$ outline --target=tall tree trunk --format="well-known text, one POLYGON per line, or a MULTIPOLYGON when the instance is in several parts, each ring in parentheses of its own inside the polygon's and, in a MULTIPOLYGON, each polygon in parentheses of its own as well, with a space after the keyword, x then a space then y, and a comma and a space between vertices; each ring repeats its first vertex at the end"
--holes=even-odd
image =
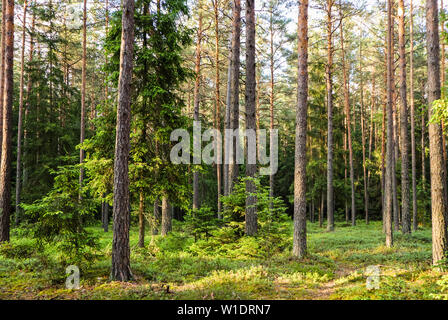
POLYGON ((161 232, 161 236, 165 236, 170 232, 172 231, 172 220, 171 207, 168 201, 168 197, 163 195, 162 200, 162 215, 161 232))
POLYGON ((111 275, 112 279, 120 281, 129 281, 132 277, 132 273, 130 267, 130 252, 129 239, 130 217, 129 173, 128 166, 130 147, 131 93, 131 86, 133 69, 134 43, 134 15, 135 5, 134 0, 122 0, 122 6, 123 10, 122 15, 122 30, 120 60, 120 75, 118 93, 117 124, 114 169, 114 201, 113 205, 114 229, 112 251, 112 270, 111 275))
POLYGON ((23 123, 23 116, 24 94, 24 77, 25 55, 26 22, 28 2, 29 1, 25 0, 23 6, 23 24, 22 37, 21 60, 20 82, 19 95, 19 105, 18 126, 17 149, 16 172, 16 209, 15 224, 18 225, 21 219, 21 210, 20 206, 21 198, 21 181, 22 177, 21 170, 22 139, 23 123))
MULTIPOLYGON (((446 188, 445 175, 445 165, 443 157, 442 142, 442 133, 440 124, 434 123, 429 123, 430 150, 431 193, 432 215, 433 264, 436 264, 447 257, 448 242, 447 237, 447 202, 445 188, 446 188)), ((431 118, 433 114, 433 102, 441 98, 440 85, 439 45, 438 18, 438 13, 437 0, 426 0, 427 55, 428 63, 428 94, 429 116, 431 118)))
MULTIPOLYGON (((83 50, 82 59, 82 73, 81 96, 81 105, 80 138, 80 143, 83 144, 85 137, 85 124, 86 102, 86 71, 87 49, 87 0, 84 0, 83 15, 83 41, 82 46, 83 50)), ((80 199, 82 196, 81 188, 83 184, 84 174, 84 169, 82 166, 80 169, 79 181, 80 193, 80 199)), ((84 148, 80 148, 80 157, 79 161, 81 165, 84 162, 85 154, 84 148)))
POLYGON ((161 218, 159 204, 159 199, 157 196, 155 200, 154 199, 153 217, 152 224, 151 222, 152 235, 156 235, 159 233, 159 229, 161 222, 161 218))
POLYGON ((333 31, 332 22, 332 12, 333 0, 327 0, 327 6, 326 10, 327 18, 327 54, 326 77, 327 112, 328 129, 327 134, 327 231, 334 231, 334 207, 333 200, 334 202, 333 175, 333 156, 334 152, 333 148, 333 99, 332 92, 333 88, 332 77, 333 53, 332 36, 333 31))
MULTIPOLYGON (((200 99, 201 63, 202 47, 201 49, 202 33, 202 3, 203 2, 199 1, 198 6, 199 15, 198 20, 197 43, 196 47, 195 60, 195 75, 194 98, 194 121, 199 123, 200 119, 200 99)), ((193 211, 198 210, 200 206, 199 183, 199 173, 196 169, 193 172, 193 211)), ((198 164, 201 155, 196 153, 199 152, 201 147, 199 144, 200 139, 195 139, 194 156, 196 159, 195 164, 198 164)))
MULTIPOLYGON (((232 59, 231 66, 232 67, 231 74, 230 109, 230 129, 239 131, 239 80, 240 58, 240 45, 241 23, 241 0, 233 0, 233 11, 231 55, 232 59)), ((237 150, 239 143, 239 136, 237 133, 237 137, 233 139, 233 154, 228 167, 228 194, 232 192, 234 184, 238 178, 239 172, 239 166, 237 163, 237 150)))
POLYGON ((398 0, 399 10, 398 9, 399 16, 399 44, 400 66, 400 86, 401 108, 400 117, 401 115, 401 155, 402 159, 401 170, 402 206, 402 232, 406 234, 411 232, 410 198, 409 163, 409 147, 408 124, 408 111, 406 85, 406 63, 405 40, 405 17, 404 13, 405 9, 403 0, 398 0))
MULTIPOLYGON (((221 114, 220 91, 220 58, 219 41, 220 37, 219 30, 219 0, 215 0, 213 4, 214 4, 214 12, 215 34, 215 95, 216 117, 216 129, 221 133, 221 114)), ((222 187, 222 146, 221 135, 218 135, 216 159, 217 192, 217 200, 218 218, 221 219, 222 217, 222 205, 221 201, 222 187)))
POLYGON ((295 159, 294 192, 294 224, 293 247, 293 257, 302 258, 307 254, 306 228, 306 147, 307 125, 307 111, 308 107, 307 103, 308 95, 308 6, 308 0, 304 0, 299 3, 298 28, 298 87, 296 117, 295 159))
POLYGON ((392 188, 394 171, 393 170, 394 154, 393 131, 393 87, 393 48, 392 35, 393 31, 392 16, 392 0, 388 0, 387 3, 387 79, 387 158, 386 167, 385 188, 384 211, 384 215, 386 239, 386 247, 392 247, 393 245, 392 214, 393 214, 393 192, 392 188))
POLYGON ((6 18, 7 0, 2 0, 2 15, 1 34, 1 38, 0 59, 1 63, 0 68, 0 157, 1 155, 3 138, 2 140, 3 130, 3 105, 4 101, 3 101, 5 82, 5 67, 6 63, 5 61, 6 55, 5 51, 6 45, 6 18))
POLYGON ((388 74, 387 70, 389 61, 388 50, 388 45, 389 37, 386 41, 385 56, 385 75, 384 80, 385 78, 384 95, 385 99, 384 100, 382 112, 382 130, 381 153, 381 179, 382 211, 383 233, 387 232, 386 231, 385 207, 386 181, 386 168, 385 164, 386 158, 385 160, 386 154, 386 130, 387 132, 386 118, 388 102, 388 90, 389 92, 388 85, 388 74))
MULTIPOLYGON (((246 0, 246 83, 245 87, 246 126, 246 131, 256 131, 256 71, 255 48, 255 0, 246 0)), ((256 196, 253 195, 256 191, 255 181, 246 181, 246 192, 248 195, 246 199, 245 230, 246 234, 250 236, 256 234, 258 229, 257 222, 257 212, 256 207, 257 201, 256 196)), ((257 167, 256 163, 250 163, 248 154, 248 160, 246 166, 246 177, 255 178, 257 167)), ((247 138, 247 143, 257 143, 247 138)))
POLYGON ((3 105, 3 123, 2 148, 0 172, 0 242, 9 241, 10 237, 11 193, 11 173, 12 151, 12 119, 13 97, 13 87, 14 81, 13 77, 14 47, 14 0, 7 0, 5 19, 5 63, 4 82, 3 105))
POLYGON ((144 247, 145 229, 145 221, 144 212, 145 208, 144 203, 144 196, 143 189, 141 189, 139 193, 139 236, 138 247, 142 248, 144 247))
POLYGON ((359 56, 360 70, 360 102, 361 110, 360 118, 361 124, 362 146, 363 170, 363 175, 364 197, 364 205, 365 221, 367 225, 369 222, 369 208, 368 204, 369 202, 367 184, 367 175, 366 152, 366 132, 365 134, 366 126, 364 104, 364 92, 362 68, 362 42, 360 42, 359 56))
POLYGON ((411 151, 412 173, 412 192, 413 224, 413 230, 416 231, 418 230, 418 211, 417 204, 416 169, 416 153, 415 130, 415 114, 414 91, 414 76, 413 57, 414 53, 413 34, 413 4, 412 0, 410 0, 410 56, 409 60, 410 64, 410 97, 411 121, 411 151))
MULTIPOLYGON (((441 86, 442 88, 445 84, 445 40, 441 40, 443 41, 440 41, 441 45, 441 73, 440 71, 441 77, 441 86)), ((442 149, 443 151, 444 167, 446 171, 447 158, 446 147, 445 126, 444 120, 441 121, 442 137, 442 149)), ((442 35, 445 31, 444 25, 445 23, 444 19, 441 19, 441 33, 442 35)), ((443 0, 441 0, 440 3, 440 9, 442 13, 444 10, 443 0)), ((441 98, 445 100, 445 97, 444 90, 441 90, 441 98)))
MULTIPOLYGON (((275 68, 274 61, 274 30, 273 25, 274 19, 273 15, 274 7, 273 9, 274 4, 273 1, 270 5, 270 30, 270 75, 270 89, 271 89, 269 98, 270 102, 270 126, 271 132, 275 129, 274 120, 274 114, 275 92, 275 83, 274 72, 275 68)), ((273 205, 272 200, 274 196, 274 178, 275 180, 274 174, 270 174, 269 181, 270 191, 270 195, 271 199, 270 204, 271 210, 273 205)), ((270 138, 271 138, 270 143, 270 155, 271 159, 270 163, 273 163, 274 160, 272 158, 274 155, 273 140, 273 136, 271 133, 270 138)))
POLYGON ((351 218, 353 227, 356 223, 356 210, 355 201, 354 172, 353 157, 352 136, 351 115, 349 97, 348 73, 345 58, 344 40, 343 33, 343 21, 342 8, 340 14, 341 15, 340 22, 340 33, 341 49, 342 61, 344 88, 344 103, 347 125, 347 135, 349 154, 350 177, 351 193, 351 218))

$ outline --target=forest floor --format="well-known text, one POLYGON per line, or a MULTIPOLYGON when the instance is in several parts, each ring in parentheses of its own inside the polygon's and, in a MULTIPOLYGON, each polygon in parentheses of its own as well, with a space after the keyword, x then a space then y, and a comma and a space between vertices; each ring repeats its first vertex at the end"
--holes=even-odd
POLYGON ((137 249, 138 231, 134 228, 131 232, 131 265, 135 280, 129 283, 109 282, 112 232, 105 233, 98 227, 91 227, 92 231, 100 237, 101 256, 87 266, 81 266, 81 287, 77 290, 65 289, 65 265, 56 263, 58 249, 49 247, 42 252, 34 250, 36 244, 34 240, 23 235, 18 231, 13 231, 11 243, 0 247, 0 299, 225 299, 448 299, 448 275, 431 267, 431 230, 426 227, 406 237, 397 231, 393 248, 385 248, 381 222, 373 222, 368 225, 360 221, 356 227, 337 222, 335 232, 329 233, 315 224, 308 224, 308 242, 309 256, 301 261, 290 258, 290 248, 263 259, 254 257, 234 256, 230 257, 199 255, 175 248, 180 240, 175 238, 156 248, 154 243, 147 239, 147 248, 137 249), (378 278, 368 271, 369 266, 377 266, 378 278), (375 288, 368 290, 367 283, 369 274, 375 288))

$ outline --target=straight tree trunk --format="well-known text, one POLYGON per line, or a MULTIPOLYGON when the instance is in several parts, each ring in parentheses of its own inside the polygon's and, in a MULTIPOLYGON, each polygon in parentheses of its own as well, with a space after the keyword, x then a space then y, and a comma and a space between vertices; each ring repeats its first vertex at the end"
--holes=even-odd
POLYGON ((144 195, 143 190, 140 190, 139 197, 139 238, 138 247, 142 248, 144 247, 145 229, 145 221, 144 212, 145 208, 144 203, 144 195))
MULTIPOLYGON (((256 131, 256 72, 255 49, 255 0, 246 0, 246 80, 245 91, 246 123, 246 131, 256 131)), ((246 236, 247 235, 251 236, 256 234, 258 229, 257 222, 257 212, 256 207, 257 201, 256 196, 253 195, 256 191, 255 181, 246 181, 246 191, 247 195, 246 202, 245 227, 246 236)), ((255 178, 257 167, 256 163, 250 163, 248 155, 248 160, 246 166, 246 176, 250 178, 255 178)), ((251 141, 248 139, 247 143, 256 143, 256 141, 251 141)))
POLYGON ((392 189, 394 171, 393 173, 394 152, 393 135, 393 87, 393 46, 392 35, 393 31, 392 16, 392 0, 387 0, 387 21, 388 19, 387 28, 387 158, 386 167, 385 188, 384 211, 386 241, 385 243, 387 247, 393 247, 393 241, 392 218, 393 210, 393 187, 392 189))
MULTIPOLYGON (((201 63, 202 47, 201 49, 202 33, 202 3, 203 2, 199 1, 198 8, 199 13, 198 22, 197 40, 195 58, 195 75, 194 98, 194 121, 199 123, 200 119, 199 115, 200 109, 200 99, 201 63)), ((199 173, 196 169, 193 172, 193 211, 198 210, 200 206, 199 183, 199 173)), ((200 145, 196 145, 194 150, 200 150, 200 145)), ((194 153, 194 157, 198 157, 200 160, 200 155, 194 153)), ((195 139, 195 143, 198 144, 199 143, 199 139, 195 139)))
MULTIPOLYGON (((81 111, 80 143, 83 144, 85 137, 85 124, 86 102, 86 71, 87 49, 87 40, 86 42, 87 34, 87 0, 84 0, 83 15, 83 41, 82 46, 83 50, 82 59, 82 73, 81 96, 81 111)), ((80 193, 80 199, 82 196, 81 189, 83 184, 84 174, 84 169, 82 166, 80 169, 79 181, 80 193)), ((85 153, 83 148, 80 148, 80 164, 84 163, 85 153)))
POLYGON ((401 160, 402 158, 401 171, 402 205, 402 231, 404 235, 411 232, 410 198, 409 164, 409 146, 408 123, 408 111, 406 85, 406 68, 405 35, 405 16, 404 0, 398 0, 399 10, 398 9, 399 16, 399 44, 400 66, 400 86, 401 108, 400 117, 401 115, 401 160))
MULTIPOLYGON (((220 37, 219 30, 219 0, 214 0, 214 12, 215 34, 215 94, 216 116, 216 129, 221 133, 221 114, 220 91, 220 58, 219 41, 220 37)), ((221 146, 223 141, 219 140, 218 143, 216 158, 217 158, 216 164, 217 186, 217 197, 218 219, 222 219, 222 205, 221 201, 222 187, 222 166, 221 162, 222 156, 222 151, 221 146)), ((218 139, 221 139, 221 135, 218 135, 218 139)))
POLYGON ((161 218, 159 204, 159 199, 157 196, 154 202, 153 215, 153 220, 151 224, 152 230, 152 235, 156 235, 159 233, 159 229, 161 221, 161 218))
POLYGON ((22 37, 21 60, 20 82, 19 95, 19 106, 18 125, 17 148, 16 173, 16 203, 15 210, 16 208, 15 224, 18 225, 21 219, 21 210, 20 206, 21 198, 21 181, 22 177, 21 168, 22 141, 23 121, 24 92, 24 78, 25 56, 26 25, 28 1, 25 0, 23 6, 23 24, 22 37))
POLYGON ((366 121, 365 120, 364 99, 364 95, 363 90, 364 92, 362 73, 362 43, 361 41, 359 50, 360 58, 359 56, 360 62, 360 78, 361 76, 360 83, 360 96, 361 113, 360 117, 361 123, 362 147, 363 169, 363 175, 364 197, 364 205, 365 221, 367 225, 369 222, 369 208, 368 204, 369 202, 367 184, 367 175, 366 152, 366 136, 365 129, 366 131, 365 125, 366 121))
POLYGON ((113 212, 114 222, 113 226, 114 230, 112 249, 112 266, 111 279, 121 281, 129 281, 132 277, 132 273, 130 267, 130 250, 129 239, 130 217, 129 173, 128 167, 130 147, 131 94, 131 88, 133 68, 134 42, 134 15, 135 5, 134 0, 122 0, 122 30, 120 60, 120 73, 118 93, 117 124, 114 169, 114 195, 113 212))
POLYGON ((412 0, 410 0, 410 56, 409 60, 410 64, 410 105, 411 113, 410 117, 411 125, 411 151, 412 173, 412 197, 413 219, 413 230, 416 231, 418 230, 418 217, 417 198, 416 175, 416 152, 415 129, 415 114, 414 91, 414 76, 413 57, 414 53, 413 34, 413 4, 412 0))
POLYGON ((308 107, 307 103, 308 95, 308 0, 299 1, 298 32, 298 87, 296 117, 295 159, 294 192, 294 224, 293 247, 293 257, 302 258, 307 254, 306 223, 306 147, 307 125, 307 111, 308 107))
MULTIPOLYGON (((441 46, 441 73, 440 71, 441 77, 441 86, 443 87, 445 83, 445 42, 443 39, 441 42, 440 40, 441 46)), ((442 143, 443 157, 445 166, 445 170, 446 170, 447 158, 446 147, 445 126, 444 120, 441 121, 442 137, 442 143)), ((442 35, 445 31, 444 24, 446 22, 441 19, 441 33, 442 35)), ((443 11, 444 4, 443 0, 441 0, 440 3, 440 9, 442 13, 443 11)), ((443 90, 441 90, 441 98, 445 100, 445 95, 443 90)))
POLYGON ((14 81, 13 77, 14 47, 14 0, 7 0, 6 9, 4 6, 5 14, 5 61, 4 82, 3 105, 3 122, 2 149, 0 171, 0 242, 10 241, 10 225, 11 203, 11 173, 12 151, 12 120, 13 98, 13 87, 14 81))
POLYGON ((343 34, 343 18, 341 10, 340 31, 341 47, 342 61, 344 88, 344 103, 347 125, 347 135, 349 154, 350 177, 351 193, 351 218, 353 227, 356 223, 356 212, 355 199, 354 174, 353 155, 352 138, 351 115, 349 97, 348 75, 346 63, 345 58, 344 39, 343 34))
MULTIPOLYGON (((445 188, 446 188, 445 175, 445 165, 443 157, 442 142, 442 133, 440 124, 434 123, 429 123, 430 150, 431 193, 432 215, 433 263, 435 265, 447 257, 448 242, 447 237, 447 202, 445 188)), ((441 98, 440 85, 440 65, 439 52, 438 11, 437 0, 426 0, 426 26, 428 70, 428 94, 429 116, 431 118, 433 114, 433 102, 441 98)))
MULTIPOLYGON (((0 111, 1 109, 0 116, 0 134, 3 135, 3 101, 5 82, 5 64, 6 64, 5 60, 6 56, 5 50, 6 46, 6 16, 7 0, 2 0, 2 17, 1 38, 0 59, 1 63, 0 70, 0 111)), ((2 136, 0 136, 0 157, 2 150, 2 143, 3 141, 2 136)))
MULTIPOLYGON (((233 0, 233 12, 231 54, 232 60, 231 65, 232 71, 231 69, 230 114, 230 128, 234 131, 239 129, 239 80, 240 58, 240 46, 241 24, 241 0, 233 0)), ((239 166, 237 163, 237 157, 236 152, 238 143, 239 146, 239 135, 238 135, 233 141, 233 154, 228 167, 228 194, 232 192, 234 184, 237 180, 239 175, 239 166)))
POLYGON ((163 196, 165 197, 162 197, 162 219, 161 232, 161 236, 165 236, 170 232, 172 231, 172 216, 171 207, 168 201, 168 200, 167 196, 163 196))
MULTIPOLYGON (((274 61, 274 31, 273 24, 274 20, 273 13, 274 9, 273 8, 274 3, 271 3, 270 12, 270 56, 270 89, 271 89, 269 98, 270 106, 270 126, 271 132, 275 129, 274 120, 274 113, 275 91, 275 83, 274 72, 275 68, 274 61)), ((270 174, 269 181, 270 191, 270 195, 271 199, 270 204, 271 210, 273 205, 272 200, 274 196, 274 181, 275 177, 274 174, 270 174)), ((270 138, 271 138, 270 143, 270 156, 273 157, 274 156, 273 147, 273 136, 271 133, 270 138)), ((272 157, 270 162, 270 163, 274 163, 272 157)))
POLYGON ((333 148, 333 95, 332 91, 333 89, 332 76, 333 54, 332 35, 333 31, 332 22, 332 12, 333 0, 327 0, 327 6, 326 10, 327 18, 327 54, 326 77, 327 112, 328 129, 327 132, 327 231, 334 231, 334 205, 333 203, 334 199, 333 176, 333 156, 334 152, 333 148))

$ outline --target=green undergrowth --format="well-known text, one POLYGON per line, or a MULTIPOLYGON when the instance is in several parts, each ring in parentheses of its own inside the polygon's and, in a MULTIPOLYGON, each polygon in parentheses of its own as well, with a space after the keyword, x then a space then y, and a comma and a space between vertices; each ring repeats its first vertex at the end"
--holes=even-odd
POLYGON ((234 239, 230 233, 217 228, 208 238, 195 239, 186 233, 182 223, 175 223, 173 233, 166 238, 147 236, 144 248, 138 248, 138 229, 131 228, 131 264, 134 280, 128 283, 113 282, 109 280, 111 261, 112 232, 104 233, 100 227, 88 227, 89 231, 98 238, 99 253, 94 260, 81 262, 81 287, 77 290, 65 289, 67 263, 54 246, 36 242, 24 229, 13 229, 11 242, 0 246, 0 299, 320 299, 448 299, 448 275, 431 267, 431 229, 425 228, 410 235, 394 234, 394 248, 385 248, 381 222, 373 222, 368 225, 360 221, 356 227, 337 222, 334 232, 330 233, 316 224, 308 224, 308 256, 301 260, 291 258, 292 244, 292 223, 288 222, 284 224, 291 235, 270 241, 262 237, 245 237, 234 239), (377 289, 369 289, 366 285, 369 266, 377 266, 380 271, 377 289))

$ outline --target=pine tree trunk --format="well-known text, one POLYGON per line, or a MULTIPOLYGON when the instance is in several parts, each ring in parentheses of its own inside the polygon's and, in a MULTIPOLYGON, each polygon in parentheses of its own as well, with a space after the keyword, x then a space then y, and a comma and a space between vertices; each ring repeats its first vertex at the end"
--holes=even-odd
POLYGON ((13 91, 14 80, 13 76, 14 48, 14 0, 7 0, 5 15, 5 61, 4 82, 3 105, 3 113, 2 144, 1 148, 2 152, 1 156, 0 179, 0 242, 9 241, 10 237, 11 192, 11 173, 12 151, 12 127, 13 91))
POLYGON ((1 63, 0 70, 0 157, 1 155, 3 138, 2 140, 3 130, 3 105, 4 101, 3 101, 5 82, 5 66, 6 62, 5 61, 6 55, 5 51, 6 45, 6 20, 7 0, 2 0, 2 19, 1 32, 0 59, 1 63))
POLYGON ((334 206, 333 202, 334 200, 333 177, 333 156, 334 152, 333 148, 333 95, 332 91, 333 89, 332 76, 333 54, 332 35, 333 31, 332 22, 332 12, 333 0, 327 0, 327 6, 326 10, 327 18, 327 54, 326 77, 327 112, 327 124, 328 128, 327 133, 327 231, 334 231, 334 206))
MULTIPOLYGON (((216 120, 216 129, 221 133, 221 114, 220 91, 220 68, 219 31, 219 17, 218 13, 219 5, 219 0, 216 0, 213 2, 214 6, 214 12, 215 34, 215 90, 216 120)), ((216 159, 217 159, 216 164, 217 190, 217 199, 218 219, 222 219, 222 206, 221 202, 222 186, 222 147, 221 135, 218 135, 216 159)))
POLYGON ((408 111, 406 85, 406 63, 405 40, 405 33, 404 2, 403 0, 399 0, 398 4, 399 6, 399 43, 400 65, 400 86, 401 108, 400 117, 401 115, 401 153, 402 161, 401 168, 402 208, 402 232, 406 234, 411 232, 410 198, 409 164, 409 146, 408 123, 408 111))
POLYGON ((363 175, 364 197, 364 205, 365 221, 367 225, 369 222, 369 208, 368 204, 369 202, 367 184, 367 175, 366 152, 366 136, 365 129, 366 131, 365 125, 366 121, 365 121, 364 98, 364 90, 362 74, 362 41, 360 44, 359 56, 360 55, 359 59, 360 67, 360 102, 361 112, 360 117, 361 125, 362 147, 363 169, 363 175))
POLYGON ((351 218, 353 227, 356 223, 356 211, 355 198, 354 175, 353 154, 352 139, 351 114, 350 109, 348 75, 346 63, 345 58, 344 39, 343 34, 342 12, 341 11, 340 30, 341 49, 342 59, 343 76, 344 96, 344 103, 347 125, 347 135, 349 154, 350 177, 351 195, 351 218))
POLYGON ((114 170, 114 201, 113 205, 114 229, 112 251, 112 271, 111 276, 113 280, 124 281, 129 281, 132 277, 132 273, 130 267, 130 250, 129 239, 130 217, 129 173, 128 166, 130 147, 131 94, 131 86, 133 69, 134 41, 134 13, 135 5, 133 0, 123 0, 121 49, 120 56, 120 75, 118 93, 117 123, 115 155, 114 170))
MULTIPOLYGON (((199 2, 198 7, 199 14, 198 21, 197 41, 195 57, 195 75, 194 98, 194 121, 199 123, 200 119, 199 111, 200 113, 200 99, 201 63, 201 59, 202 51, 201 53, 202 30, 202 11, 201 2, 199 2)), ((199 183, 199 173, 196 169, 193 172, 193 211, 198 210, 200 206, 199 183)), ((196 151, 200 151, 199 139, 195 139, 194 156, 195 158, 200 159, 201 155, 196 153, 196 151)), ((197 164, 197 161, 194 162, 197 164)))
POLYGON ((393 32, 392 15, 392 0, 387 0, 387 21, 388 19, 387 28, 387 155, 385 183, 384 215, 384 219, 386 238, 386 247, 393 247, 392 215, 393 213, 393 192, 392 188, 394 171, 393 170, 394 155, 393 132, 393 87, 393 45, 392 36, 393 32))
POLYGON ((415 114, 414 91, 414 75, 413 58, 414 54, 413 33, 413 5, 412 0, 410 0, 410 59, 409 57, 410 65, 410 89, 409 93, 410 93, 411 132, 411 151, 412 173, 412 192, 413 224, 413 230, 416 231, 418 230, 418 213, 417 202, 416 171, 417 171, 416 164, 416 152, 415 129, 415 114))
MULTIPOLYGON (((271 90, 269 98, 270 102, 270 129, 274 131, 274 112, 275 92, 275 88, 274 67, 275 69, 274 60, 274 32, 273 23, 274 19, 273 14, 273 3, 271 3, 270 12, 270 88, 271 90)), ((269 178, 270 194, 271 199, 270 204, 270 208, 272 209, 273 204, 272 200, 274 196, 274 178, 275 180, 274 174, 271 174, 269 178)), ((271 133, 270 138, 271 138, 270 143, 270 155, 271 159, 270 163, 273 163, 274 160, 272 158, 274 155, 273 140, 273 136, 271 133)))
MULTIPOLYGON (((246 119, 246 130, 251 131, 256 131, 256 72, 255 49, 255 0, 246 0, 246 83, 245 87, 246 91, 245 95, 246 119)), ((246 199, 245 231, 247 235, 251 236, 256 234, 258 229, 257 222, 257 212, 256 207, 257 201, 256 196, 253 195, 256 191, 255 181, 246 181, 246 192, 248 195, 246 199)), ((246 176, 250 178, 255 178, 257 167, 256 163, 252 163, 248 159, 246 166, 246 176)), ((251 141, 248 139, 247 143, 254 143, 257 141, 251 141)))
POLYGON ((21 210, 20 206, 21 198, 21 182, 22 176, 21 171, 22 165, 21 161, 22 149, 22 142, 23 120, 24 91, 24 78, 25 56, 25 49, 26 27, 26 23, 28 2, 29 1, 25 0, 23 6, 23 24, 22 37, 21 60, 20 82, 19 95, 19 106, 18 125, 17 148, 16 173, 16 189, 15 224, 18 225, 21 219, 21 210))
MULTIPOLYGON (((81 96, 81 109, 80 132, 80 143, 83 144, 85 137, 85 124, 86 102, 86 74, 87 46, 86 38, 87 36, 87 0, 84 0, 83 15, 83 41, 82 46, 83 50, 82 59, 82 73, 81 96)), ((79 181, 79 185, 80 189, 82 188, 84 177, 84 169, 82 166, 80 169, 79 181)), ((85 154, 84 148, 80 148, 80 157, 79 161, 81 165, 84 162, 85 154)), ((82 197, 81 189, 79 197, 82 197)))
POLYGON ((293 257, 302 258, 307 254, 306 228, 306 147, 307 125, 307 111, 308 107, 307 103, 308 95, 308 0, 304 0, 299 3, 298 32, 298 94, 296 114, 295 160, 294 193, 294 224, 293 247, 293 257))
POLYGON ((165 236, 170 232, 172 231, 172 217, 170 204, 169 204, 167 196, 163 196, 165 197, 162 197, 162 219, 161 232, 161 236, 165 236))
MULTIPOLYGON (((239 80, 240 58, 240 45, 241 23, 241 5, 240 0, 233 0, 233 11, 231 55, 232 58, 231 69, 230 114, 230 128, 234 131, 239 129, 239 80)), ((229 194, 232 192, 234 184, 237 180, 239 175, 239 166, 237 163, 237 150, 239 143, 239 135, 233 140, 233 153, 231 162, 228 167, 228 190, 229 194)))
POLYGON ((159 229, 161 221, 160 211, 159 204, 159 199, 157 196, 154 202, 153 215, 153 220, 151 224, 152 230, 152 235, 156 235, 159 233, 159 229))
MULTIPOLYGON (((433 265, 436 264, 441 260, 447 257, 448 242, 447 237, 447 202, 445 190, 446 186, 443 154, 442 145, 442 133, 440 124, 434 123, 429 123, 430 150, 431 195, 432 213, 433 265)), ((440 85, 439 45, 438 18, 438 13, 437 0, 426 0, 426 7, 427 50, 428 68, 428 94, 429 116, 431 118, 433 114, 433 102, 441 98, 440 85)))

